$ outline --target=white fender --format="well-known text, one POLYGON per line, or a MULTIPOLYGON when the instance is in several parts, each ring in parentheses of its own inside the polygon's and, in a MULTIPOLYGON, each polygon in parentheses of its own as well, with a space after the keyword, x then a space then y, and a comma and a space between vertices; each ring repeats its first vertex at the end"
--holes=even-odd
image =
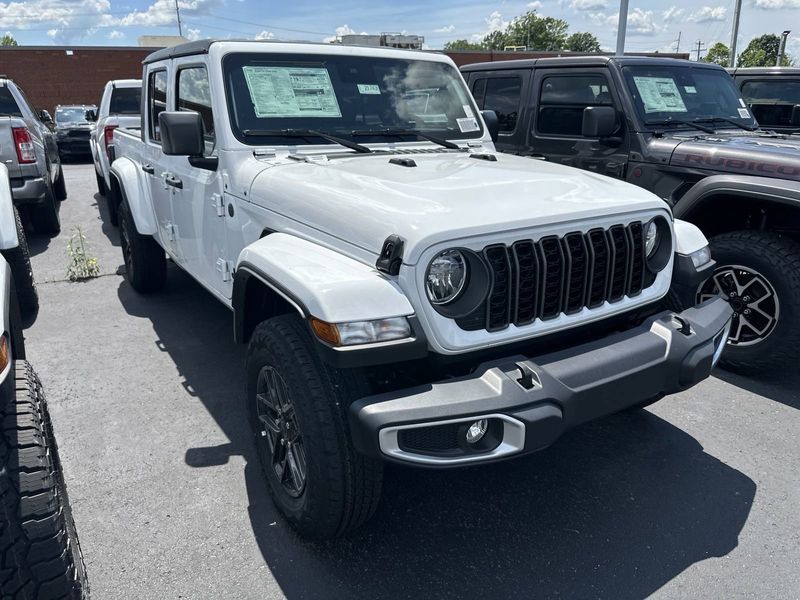
POLYGON ((143 235, 153 235, 157 233, 156 219, 149 201, 150 189, 143 180, 139 166, 129 158, 121 157, 115 160, 111 166, 111 172, 118 180, 123 189, 123 196, 130 208, 137 231, 143 235))
POLYGON ((676 240, 676 247, 675 251, 679 254, 688 256, 694 252, 708 246, 708 241, 699 228, 688 222, 678 219, 674 219, 674 229, 676 240))
POLYGON ((15 220, 13 200, 7 168, 4 164, 0 163, 0 250, 5 250, 15 248, 19 245, 15 220))
POLYGON ((314 243, 288 234, 273 233, 244 248, 239 256, 237 269, 245 268, 262 275, 266 283, 271 285, 309 315, 330 323, 368 320, 411 315, 414 310, 397 283, 372 267, 314 243))

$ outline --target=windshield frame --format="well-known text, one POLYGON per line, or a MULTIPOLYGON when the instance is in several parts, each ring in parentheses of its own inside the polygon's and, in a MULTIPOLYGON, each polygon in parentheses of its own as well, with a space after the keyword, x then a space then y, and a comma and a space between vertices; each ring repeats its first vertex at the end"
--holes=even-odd
MULTIPOLYGON (((423 63, 440 66, 449 70, 464 96, 464 103, 470 106, 479 128, 469 132, 448 129, 418 129, 422 133, 458 142, 480 141, 487 135, 479 110, 459 70, 449 62, 426 59, 425 55, 404 57, 373 55, 354 55, 334 52, 328 53, 317 53, 297 51, 288 53, 279 52, 239 51, 227 53, 222 57, 221 68, 229 128, 235 139, 249 147, 310 146, 338 146, 333 142, 311 136, 307 138, 296 136, 254 136, 243 133, 250 127, 240 127, 236 115, 230 76, 234 70, 254 61, 266 63, 271 66, 275 63, 285 63, 289 65, 318 65, 327 61, 356 60, 368 63, 375 60, 403 63, 423 63)), ((284 128, 273 124, 280 123, 280 118, 270 119, 268 130, 314 129, 361 144, 385 144, 416 143, 433 144, 420 137, 408 135, 406 140, 393 135, 378 134, 374 136, 352 135, 348 127, 336 128, 323 123, 318 124, 316 118, 304 119, 302 127, 288 125, 284 128)), ((384 130, 387 126, 357 126, 352 130, 384 130)))
POLYGON ((724 69, 687 62, 687 65, 667 64, 632 64, 623 66, 621 70, 622 84, 629 97, 633 110, 631 115, 635 123, 637 132, 652 133, 661 133, 665 131, 691 131, 695 133, 701 133, 698 129, 691 126, 677 123, 673 126, 649 124, 645 121, 654 120, 663 121, 671 117, 678 121, 682 120, 691 122, 695 119, 700 119, 698 123, 716 130, 725 129, 744 131, 732 123, 727 123, 721 120, 711 122, 705 119, 714 118, 720 118, 724 115, 712 114, 692 114, 688 112, 654 112, 649 115, 644 113, 634 98, 639 92, 633 79, 635 71, 648 72, 655 76, 662 73, 666 76, 681 71, 701 73, 720 77, 729 84, 729 88, 735 95, 740 107, 748 110, 749 118, 738 116, 724 116, 737 122, 753 131, 757 131, 760 127, 752 112, 747 105, 743 98, 740 90, 735 84, 733 79, 724 69))

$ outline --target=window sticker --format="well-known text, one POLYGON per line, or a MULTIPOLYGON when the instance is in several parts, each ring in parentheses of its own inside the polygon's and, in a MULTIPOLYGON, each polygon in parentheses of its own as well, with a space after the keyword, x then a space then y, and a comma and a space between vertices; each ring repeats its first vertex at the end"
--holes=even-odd
POLYGON ((341 117, 341 113, 328 71, 324 68, 248 66, 242 67, 257 118, 315 117, 341 117))
POLYGON ((739 108, 738 111, 740 117, 745 119, 750 118, 750 114, 748 109, 746 108, 739 108))
POLYGON ((469 117, 465 118, 460 118, 456 119, 457 124, 459 128, 462 133, 470 132, 479 130, 478 121, 473 117, 469 117))
POLYGON ((741 97, 739 100, 740 105, 744 108, 746 108, 746 104, 744 100, 741 97))
POLYGON ((694 86, 684 86, 684 89, 686 93, 692 94, 696 94, 697 92, 696 87, 694 86))
POLYGON ((474 118, 474 114, 470 106, 468 105, 462 105, 465 115, 470 118, 474 118))
POLYGON ((380 95, 380 89, 379 85, 373 84, 357 84, 357 87, 360 94, 365 95, 380 95))
POLYGON ((645 113, 660 112, 686 112, 687 110, 677 85, 674 79, 669 77, 634 76, 633 79, 638 90, 645 109, 645 113))

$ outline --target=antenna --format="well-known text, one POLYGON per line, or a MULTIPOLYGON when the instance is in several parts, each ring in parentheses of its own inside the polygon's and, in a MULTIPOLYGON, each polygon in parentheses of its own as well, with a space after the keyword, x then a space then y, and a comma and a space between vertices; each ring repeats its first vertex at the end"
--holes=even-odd
POLYGON ((178 0, 175 0, 175 5, 176 11, 177 21, 179 32, 179 36, 183 37, 182 36, 182 25, 180 15, 178 0))

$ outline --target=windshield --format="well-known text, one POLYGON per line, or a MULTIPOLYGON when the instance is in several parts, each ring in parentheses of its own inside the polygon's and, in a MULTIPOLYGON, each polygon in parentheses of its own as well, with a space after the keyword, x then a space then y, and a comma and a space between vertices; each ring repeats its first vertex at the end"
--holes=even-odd
MULTIPOLYGON (((473 102, 458 72, 451 65, 437 62, 391 58, 326 55, 253 54, 228 54, 223 63, 230 116, 234 133, 239 140, 252 145, 287 144, 287 139, 280 132, 312 130, 360 142, 413 141, 417 133, 449 139, 480 138, 483 133, 473 102)), ((311 135, 292 137, 291 144, 317 144, 332 141, 311 135)))
POLYGON ((90 107, 63 107, 56 110, 55 119, 57 123, 87 123, 85 116, 85 112, 90 107))
POLYGON ((624 68, 625 80, 640 119, 647 128, 662 124, 666 121, 707 122, 720 121, 714 128, 735 127, 729 120, 751 129, 757 125, 729 75, 723 70, 688 66, 633 66, 624 68))
POLYGON ((125 88, 113 88, 109 110, 109 115, 138 115, 140 111, 141 91, 141 87, 129 87, 125 88))

